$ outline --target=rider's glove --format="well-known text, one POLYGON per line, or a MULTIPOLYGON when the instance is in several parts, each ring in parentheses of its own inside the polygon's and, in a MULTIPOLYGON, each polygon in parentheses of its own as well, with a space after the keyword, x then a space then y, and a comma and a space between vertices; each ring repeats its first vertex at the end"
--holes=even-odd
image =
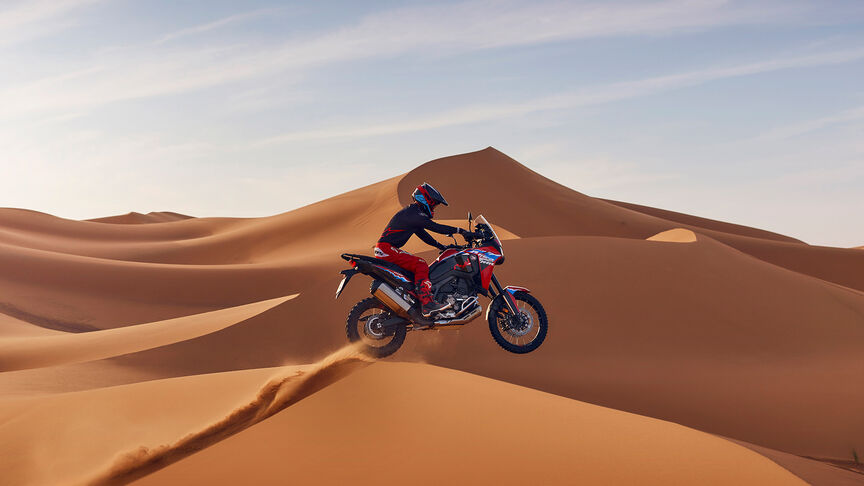
POLYGON ((464 237, 466 241, 472 240, 477 238, 477 234, 476 233, 459 228, 458 230, 459 234, 463 236, 463 239, 464 237))

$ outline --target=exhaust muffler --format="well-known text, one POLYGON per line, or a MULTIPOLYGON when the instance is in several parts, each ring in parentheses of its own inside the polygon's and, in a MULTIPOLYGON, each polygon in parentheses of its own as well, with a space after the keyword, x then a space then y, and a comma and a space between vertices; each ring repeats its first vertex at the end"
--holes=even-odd
POLYGON ((381 281, 376 280, 370 289, 373 296, 398 315, 402 317, 410 320, 411 318, 408 312, 411 307, 411 305, 389 285, 381 281))

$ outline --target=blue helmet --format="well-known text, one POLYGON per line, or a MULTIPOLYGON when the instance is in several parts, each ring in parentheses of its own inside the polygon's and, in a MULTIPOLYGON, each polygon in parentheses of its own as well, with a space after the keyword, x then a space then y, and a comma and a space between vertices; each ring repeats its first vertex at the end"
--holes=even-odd
POLYGON ((413 200, 429 212, 430 218, 434 213, 434 208, 439 204, 449 205, 443 197, 435 188, 428 183, 424 182, 416 188, 412 195, 413 200))

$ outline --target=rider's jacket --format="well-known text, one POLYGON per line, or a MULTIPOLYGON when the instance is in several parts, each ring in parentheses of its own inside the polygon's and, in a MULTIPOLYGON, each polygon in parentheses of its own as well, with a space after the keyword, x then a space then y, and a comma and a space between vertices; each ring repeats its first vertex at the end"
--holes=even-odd
POLYGON ((451 235, 459 231, 456 227, 441 224, 434 222, 426 211, 417 204, 410 204, 395 214, 384 231, 378 242, 387 243, 397 248, 404 246, 411 236, 415 234, 422 240, 428 244, 440 248, 445 246, 435 240, 426 230, 446 235, 451 235))

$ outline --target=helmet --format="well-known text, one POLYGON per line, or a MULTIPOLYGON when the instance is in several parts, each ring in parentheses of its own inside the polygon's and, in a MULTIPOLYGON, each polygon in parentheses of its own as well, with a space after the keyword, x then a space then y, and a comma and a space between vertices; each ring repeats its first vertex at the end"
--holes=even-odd
POLYGON ((428 183, 424 182, 416 188, 412 194, 412 198, 423 208, 429 213, 430 217, 433 215, 435 206, 439 204, 449 205, 443 197, 435 188, 428 183))

